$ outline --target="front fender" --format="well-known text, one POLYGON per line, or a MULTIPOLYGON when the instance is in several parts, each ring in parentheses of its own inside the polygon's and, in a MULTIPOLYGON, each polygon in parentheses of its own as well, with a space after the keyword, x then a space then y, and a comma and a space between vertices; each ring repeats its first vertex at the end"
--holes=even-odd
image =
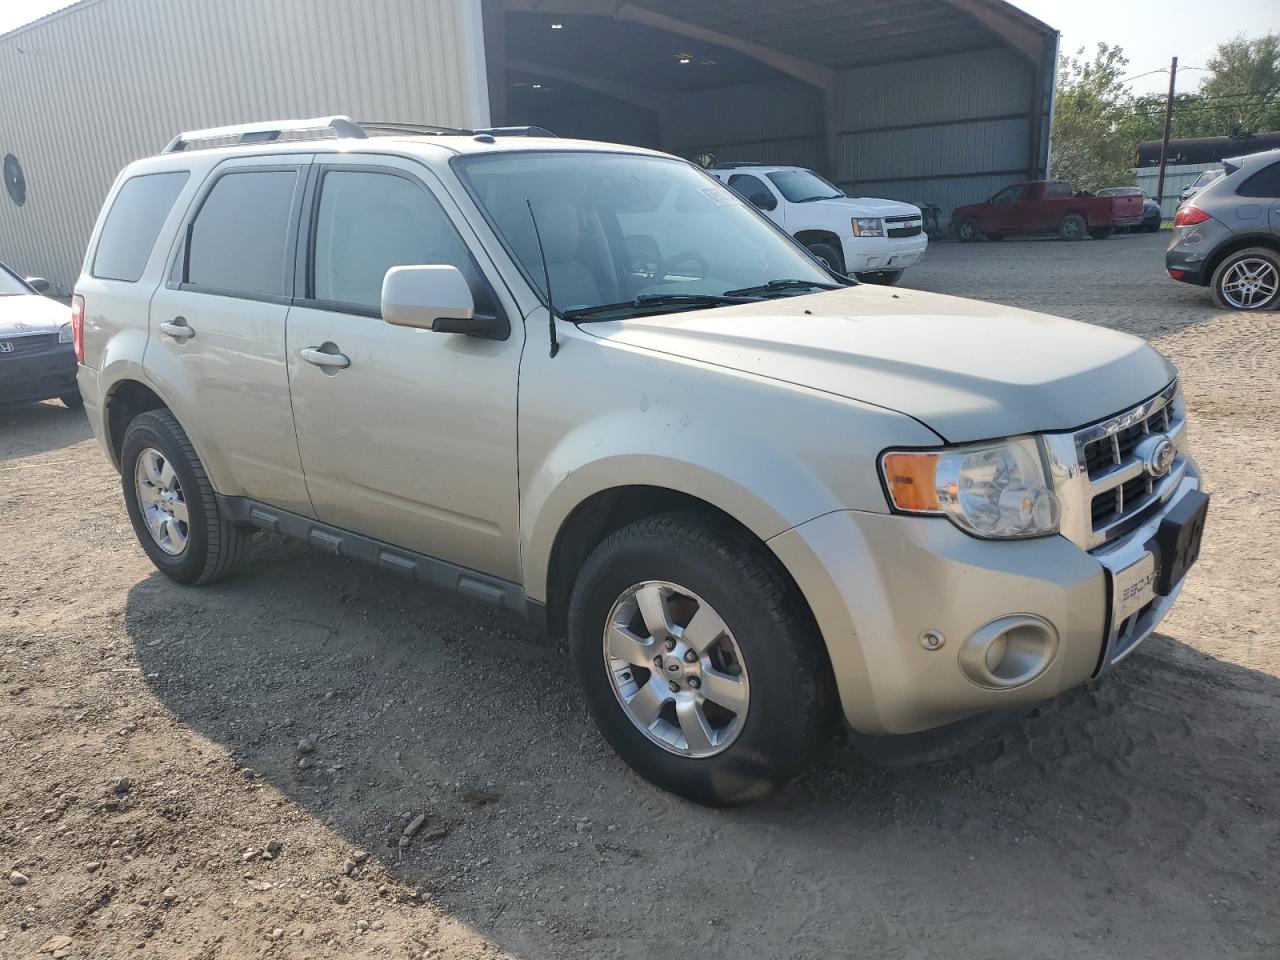
POLYGON ((761 376, 653 352, 573 330, 555 361, 542 351, 526 354, 521 376, 520 424, 521 558, 525 588, 534 600, 546 600, 550 557, 560 529, 573 511, 596 493, 627 486, 654 486, 698 498, 727 513, 763 541, 821 514, 842 508, 887 512, 876 463, 880 451, 891 445, 929 445, 940 442, 934 433, 902 414, 761 376), (590 402, 566 402, 566 398, 590 398, 590 402))

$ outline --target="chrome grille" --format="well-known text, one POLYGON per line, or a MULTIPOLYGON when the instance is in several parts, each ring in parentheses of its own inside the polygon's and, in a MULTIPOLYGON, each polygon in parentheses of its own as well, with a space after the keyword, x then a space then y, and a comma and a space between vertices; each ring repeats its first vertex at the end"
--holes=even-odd
POLYGON ((1103 422, 1066 434, 1047 435, 1045 439, 1056 489, 1063 507, 1062 528, 1064 535, 1087 550, 1095 549, 1129 532, 1161 506, 1175 490, 1185 472, 1188 460, 1185 451, 1185 405, 1176 381, 1154 397, 1103 422), (1149 471, 1143 445, 1167 436, 1174 446, 1174 458, 1168 472, 1158 476, 1149 471))

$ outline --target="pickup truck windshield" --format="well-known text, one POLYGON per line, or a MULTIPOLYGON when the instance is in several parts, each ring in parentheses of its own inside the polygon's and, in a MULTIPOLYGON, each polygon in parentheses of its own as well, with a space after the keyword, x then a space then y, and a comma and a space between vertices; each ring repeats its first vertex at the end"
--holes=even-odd
POLYGON ((812 171, 805 169, 772 172, 767 175, 789 203, 800 203, 841 198, 845 196, 843 192, 826 180, 812 171))
POLYGON ((453 163, 455 170, 531 284, 545 296, 544 272, 528 207, 532 204, 550 272, 554 306, 562 313, 584 314, 611 304, 610 318, 652 311, 657 302, 665 312, 716 306, 728 291, 764 286, 782 277, 800 284, 774 290, 767 295, 792 296, 832 286, 833 277, 729 188, 682 161, 618 153, 550 151, 505 153, 457 158, 453 163))

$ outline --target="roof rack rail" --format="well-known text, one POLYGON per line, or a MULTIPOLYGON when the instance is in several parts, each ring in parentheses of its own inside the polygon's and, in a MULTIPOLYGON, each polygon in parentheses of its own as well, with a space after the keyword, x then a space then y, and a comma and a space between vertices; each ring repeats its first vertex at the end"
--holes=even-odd
POLYGON ((543 127, 535 125, 527 126, 513 126, 486 128, 478 129, 471 132, 477 135, 488 135, 496 137, 509 136, 543 137, 558 138, 556 134, 543 127))
POLYGON ((476 131, 433 124, 424 124, 396 121, 372 121, 359 121, 359 126, 365 131, 379 131, 393 133, 420 134, 454 135, 471 136, 476 131))
MULTIPOLYGON (((364 139, 367 135, 360 125, 345 115, 294 120, 275 121, 219 127, 183 132, 176 137, 164 148, 163 153, 181 152, 191 148, 193 144, 204 143, 208 146, 219 146, 278 141, 283 134, 332 131, 334 137, 364 139)), ((288 139, 319 139, 319 136, 307 137, 292 137, 288 139)))

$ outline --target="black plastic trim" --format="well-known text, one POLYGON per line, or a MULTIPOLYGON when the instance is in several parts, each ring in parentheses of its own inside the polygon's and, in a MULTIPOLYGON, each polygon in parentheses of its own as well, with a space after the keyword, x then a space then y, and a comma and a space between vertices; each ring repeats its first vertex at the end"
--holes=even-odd
POLYGON ((220 510, 231 520, 302 540, 330 554, 364 562, 428 585, 456 592, 482 602, 514 613, 536 626, 546 626, 545 606, 530 599, 519 584, 346 530, 247 498, 216 495, 220 510), (542 608, 541 619, 532 616, 538 607, 542 608))

